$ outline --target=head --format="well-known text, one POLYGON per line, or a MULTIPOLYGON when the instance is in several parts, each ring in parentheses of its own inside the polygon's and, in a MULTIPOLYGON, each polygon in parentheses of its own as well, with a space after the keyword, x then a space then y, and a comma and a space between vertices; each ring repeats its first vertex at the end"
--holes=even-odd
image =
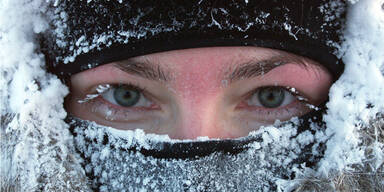
MULTIPOLYGON (((344 33, 346 5, 344 1, 333 0, 316 2, 286 1, 229 2, 225 3, 207 1, 185 2, 172 1, 151 3, 139 1, 101 3, 92 1, 64 1, 57 4, 36 4, 48 12, 41 18, 46 18, 47 25, 41 25, 41 33, 36 38, 40 45, 38 49, 44 55, 45 69, 56 76, 39 75, 29 76, 31 80, 38 79, 27 90, 34 90, 49 100, 38 112, 34 109, 30 118, 39 119, 42 123, 37 132, 49 138, 45 143, 71 151, 75 154, 75 166, 66 166, 66 170, 77 170, 77 176, 90 183, 87 187, 99 191, 147 189, 165 191, 177 189, 202 191, 219 190, 289 190, 298 186, 286 183, 311 175, 318 177, 322 175, 321 171, 338 171, 363 159, 351 158, 345 154, 358 154, 359 137, 352 141, 345 136, 359 128, 347 127, 358 122, 364 124, 364 119, 347 120, 352 117, 374 117, 380 110, 379 100, 359 101, 355 83, 349 79, 355 68, 345 68, 340 56, 357 53, 347 45, 355 42, 340 43, 344 33), (347 108, 345 114, 340 114, 342 103, 347 104, 348 96, 360 106, 370 102, 374 104, 356 109, 347 108), (66 139, 64 144, 56 141, 64 133, 66 139), (362 116, 358 110, 367 109, 368 115, 362 116), (64 98, 67 89, 61 87, 60 81, 68 87, 68 95, 64 98), (349 70, 350 74, 344 78, 339 76, 349 70), (43 114, 45 107, 49 111, 47 119, 43 114), (47 127, 58 127, 53 132, 47 127), (344 146, 331 148, 336 143, 344 146), (51 131, 44 132, 42 126, 51 131)), ((10 110, 23 108, 16 102, 10 102, 10 110)), ((23 73, 19 72, 14 74, 15 80, 24 78, 23 73)), ((39 180, 47 179, 42 175, 39 180)), ((383 74, 377 74, 378 80, 383 74)))

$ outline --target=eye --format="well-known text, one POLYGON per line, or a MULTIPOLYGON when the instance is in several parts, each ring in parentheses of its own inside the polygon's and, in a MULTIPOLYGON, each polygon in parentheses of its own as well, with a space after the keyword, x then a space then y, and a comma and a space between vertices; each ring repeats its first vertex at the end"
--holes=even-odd
POLYGON ((112 88, 111 88, 101 95, 103 99, 113 104, 123 107, 150 107, 153 103, 144 96, 142 90, 134 86, 130 85, 123 84, 119 84, 117 85, 113 85, 112 88))
POLYGON ((281 87, 263 87, 256 90, 247 101, 248 106, 256 106, 268 108, 277 108, 282 107, 291 103, 295 100, 295 97, 289 92, 285 89, 281 87))
POLYGON ((312 102, 305 97, 301 96, 301 93, 297 92, 293 88, 289 89, 285 87, 275 86, 267 86, 263 87, 260 87, 250 93, 237 107, 241 112, 241 116, 249 117, 257 122, 262 123, 265 125, 272 124, 277 120, 283 121, 291 119, 293 117, 297 117, 307 113, 312 109, 308 106, 312 102))

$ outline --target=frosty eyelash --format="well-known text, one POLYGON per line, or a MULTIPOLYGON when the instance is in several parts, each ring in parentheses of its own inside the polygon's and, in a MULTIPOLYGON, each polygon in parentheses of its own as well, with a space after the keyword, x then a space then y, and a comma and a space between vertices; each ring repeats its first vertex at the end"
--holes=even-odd
POLYGON ((287 87, 284 88, 293 95, 300 101, 308 102, 309 100, 303 96, 302 95, 299 91, 296 90, 296 88, 287 86, 287 87))
MULTIPOLYGON (((86 95, 84 99, 78 100, 77 102, 81 104, 84 103, 88 102, 100 96, 108 91, 112 88, 114 88, 120 84, 99 84, 101 85, 97 85, 97 86, 94 90, 94 92, 86 95)), ((142 93, 145 93, 146 91, 146 89, 141 87, 137 85, 135 85, 131 83, 125 83, 125 85, 132 87, 133 87, 137 90, 142 93)))
POLYGON ((96 89, 96 91, 100 94, 105 92, 110 89, 111 85, 109 84, 105 84, 103 85, 99 85, 96 89))
POLYGON ((318 111, 320 110, 320 108, 315 106, 311 104, 308 104, 307 102, 306 106, 313 110, 318 111))
POLYGON ((149 110, 144 108, 136 107, 127 107, 117 106, 112 102, 109 101, 104 98, 104 94, 108 93, 110 91, 123 85, 128 87, 132 87, 145 97, 146 89, 131 83, 118 83, 114 84, 102 84, 98 85, 90 91, 90 94, 87 94, 84 99, 79 100, 76 102, 83 104, 84 106, 89 108, 92 113, 96 113, 101 115, 105 120, 114 121, 117 119, 129 119, 133 116, 137 115, 142 114, 141 112, 153 111, 153 109, 149 110))
MULTIPOLYGON (((292 94, 298 101, 304 102, 308 104, 309 100, 310 99, 308 99, 301 94, 296 88, 287 86, 285 87, 277 86, 275 87, 280 87, 284 89, 288 92, 292 94)), ((258 90, 264 87, 264 86, 257 88, 250 92, 252 93, 249 94, 252 94, 256 92, 258 90)), ((268 87, 274 87, 272 86, 265 86, 268 87)))
POLYGON ((78 103, 82 104, 90 101, 91 100, 92 100, 102 94, 87 94, 85 98, 77 101, 78 103))
POLYGON ((95 98, 96 98, 107 91, 111 88, 111 85, 109 84, 100 84, 102 85, 98 85, 95 90, 97 92, 92 94, 87 94, 85 98, 80 100, 78 100, 78 103, 82 104, 94 99, 95 98))
POLYGON ((247 101, 256 93, 265 88, 271 88, 273 87, 278 88, 284 90, 287 94, 291 94, 291 98, 292 97, 297 100, 294 100, 288 104, 271 109, 263 107, 257 106, 249 106, 240 105, 238 106, 244 106, 239 108, 246 109, 252 111, 256 111, 259 113, 265 113, 269 114, 274 113, 279 113, 283 111, 287 111, 291 110, 292 107, 295 106, 297 107, 299 104, 294 105, 294 103, 301 103, 300 106, 305 106, 309 109, 315 110, 319 110, 319 108, 311 104, 311 100, 301 94, 296 88, 287 86, 280 86, 274 85, 276 86, 262 86, 254 89, 247 94, 244 98, 245 101, 247 101))
POLYGON ((294 95, 297 99, 298 100, 306 103, 304 104, 309 108, 316 111, 320 110, 320 108, 315 106, 316 105, 313 105, 309 103, 309 99, 306 98, 299 93, 295 88, 291 87, 286 87, 287 90, 294 95))

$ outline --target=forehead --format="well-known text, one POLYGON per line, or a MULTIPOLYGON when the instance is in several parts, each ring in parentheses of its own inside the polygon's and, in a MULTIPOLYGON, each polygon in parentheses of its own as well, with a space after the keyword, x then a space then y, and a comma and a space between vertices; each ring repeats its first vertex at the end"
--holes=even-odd
POLYGON ((168 81, 184 79, 185 80, 210 81, 226 81, 230 82, 262 75, 279 66, 287 64, 298 64, 297 66, 321 66, 316 62, 306 58, 286 52, 278 50, 259 47, 211 47, 209 48, 201 48, 178 50, 145 55, 121 61, 115 62, 116 66, 126 72, 144 77, 153 80, 168 81))

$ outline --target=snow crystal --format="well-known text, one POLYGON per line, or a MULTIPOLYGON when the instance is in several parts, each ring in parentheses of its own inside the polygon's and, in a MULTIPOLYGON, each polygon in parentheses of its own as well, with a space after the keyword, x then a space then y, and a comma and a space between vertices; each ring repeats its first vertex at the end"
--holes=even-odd
MULTIPOLYGON (((73 144, 67 142, 71 139, 67 124, 62 120, 66 117, 66 113, 62 106, 64 96, 68 93, 68 89, 54 76, 46 72, 44 66, 44 56, 35 51, 39 49, 36 36, 48 29, 49 25, 44 15, 47 8, 47 2, 38 0, 30 1, 18 0, 0 1, 0 56, 1 66, 0 70, 2 75, 0 79, 1 103, 1 155, 1 184, 8 184, 10 188, 19 191, 53 190, 60 191, 76 185, 77 180, 84 176, 79 165, 68 165, 68 160, 73 162, 74 154, 73 144), (73 180, 67 182, 66 176, 70 173, 73 180), (2 124, 4 116, 8 118, 9 123, 2 124), (47 178, 53 178, 50 182, 44 183, 47 178)), ((78 188, 85 190, 86 186, 78 188)))
POLYGON ((298 40, 298 37, 297 39, 296 34, 300 29, 295 33, 292 32, 292 26, 290 24, 286 23, 283 24, 285 25, 283 25, 285 29, 286 30, 290 33, 289 34, 295 38, 295 40, 298 40))
MULTIPOLYGON (((330 100, 327 106, 329 109, 327 114, 324 118, 328 128, 326 134, 331 137, 327 144, 329 146, 321 163, 320 169, 327 173, 333 169, 343 170, 345 166, 361 162, 363 157, 362 150, 359 146, 360 142, 357 132, 361 127, 369 125, 371 119, 384 110, 384 81, 383 74, 380 70, 384 64, 384 13, 381 9, 381 1, 377 0, 375 1, 364 1, 354 2, 349 11, 347 27, 344 38, 346 39, 342 47, 343 60, 345 64, 345 71, 338 81, 333 85, 330 91, 330 100)), ((381 156, 383 155, 383 151, 381 151, 381 156)))

